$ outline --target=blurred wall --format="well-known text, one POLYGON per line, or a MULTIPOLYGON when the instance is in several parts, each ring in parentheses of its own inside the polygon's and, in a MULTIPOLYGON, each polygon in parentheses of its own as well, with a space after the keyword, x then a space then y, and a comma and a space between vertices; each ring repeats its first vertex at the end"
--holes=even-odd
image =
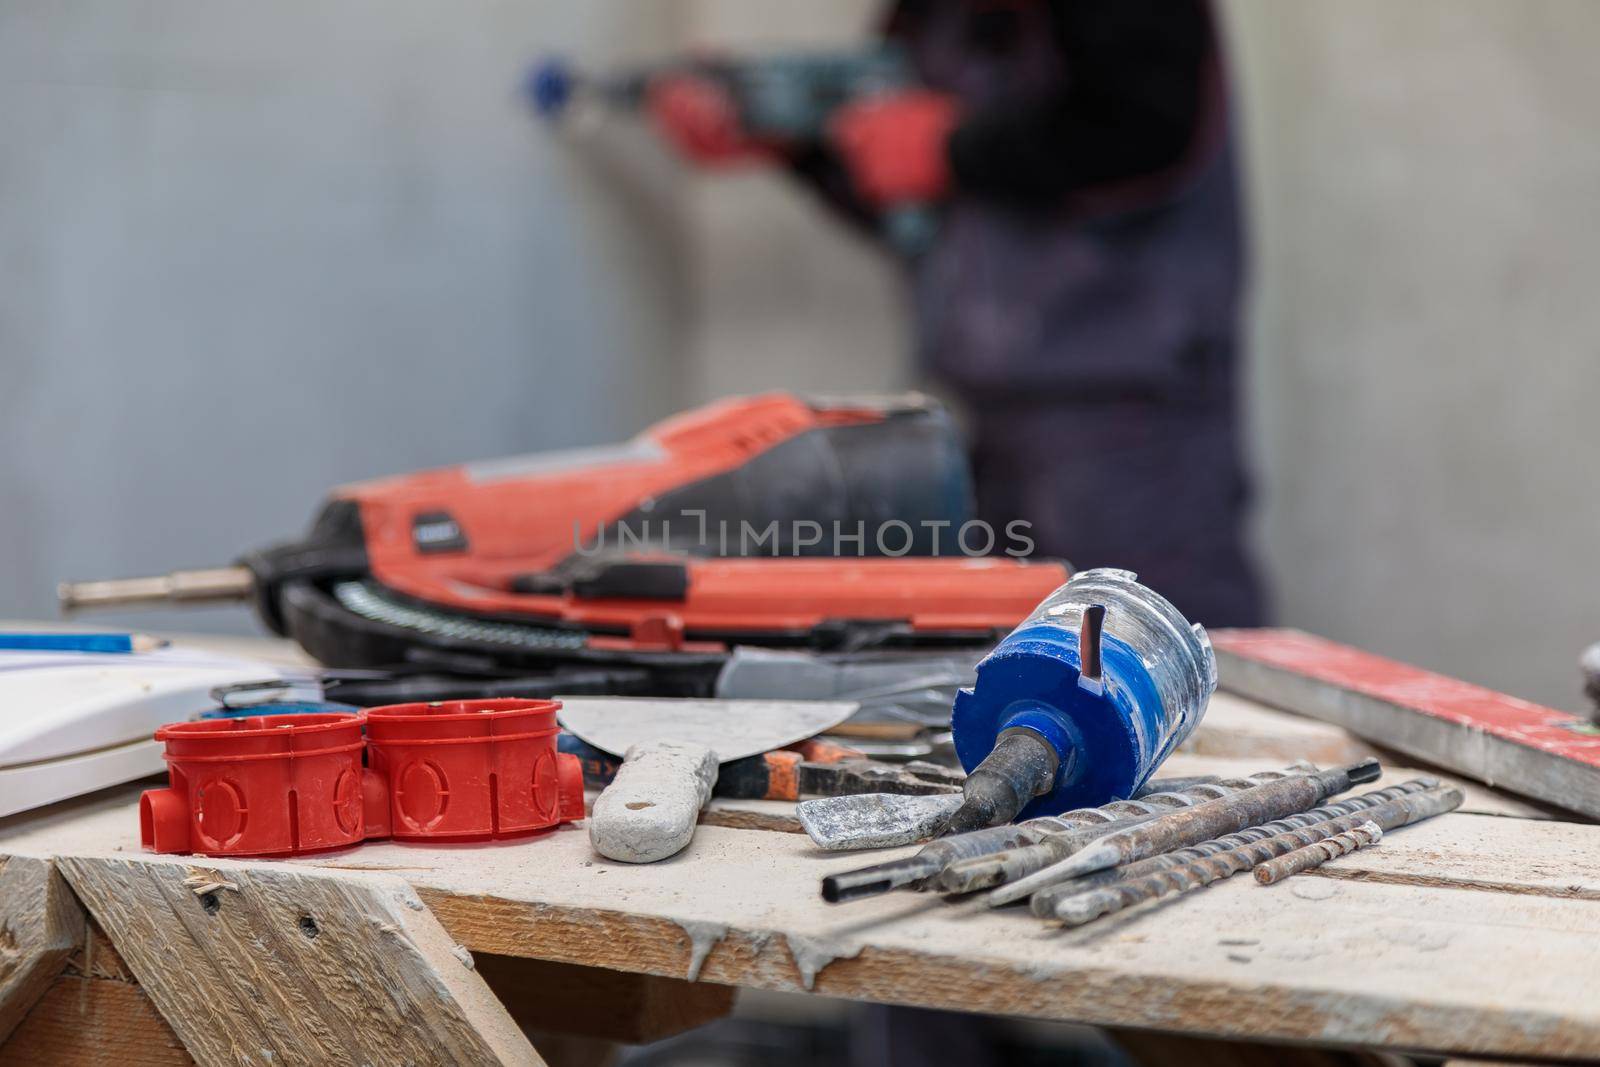
POLYGON ((1581 708, 1575 658, 1582 645, 1600 638, 1600 592, 1594 579, 1600 512, 1594 479, 1600 461, 1600 185, 1600 6, 1586 0, 1411 0, 1407 3, 1235 0, 1229 5, 1248 136, 1256 248, 1253 396, 1263 490, 1262 528, 1283 621, 1558 706, 1581 708))
MULTIPOLYGON (((0 0, 0 547, 0 616, 49 616, 57 579, 147 572, 226 561, 245 548, 300 532, 324 489, 341 481, 442 463, 620 437, 683 403, 681 353, 688 322, 679 169, 641 133, 633 146, 624 130, 598 145, 568 144, 538 126, 517 93, 535 57, 557 51, 600 63, 674 48, 683 4, 394 0, 139 0, 0 0)), ((150 617, 149 625, 251 627, 243 611, 150 617)))
MULTIPOLYGON (((758 168, 696 178, 690 200, 696 253, 692 278, 693 325, 686 356, 692 370, 688 386, 698 398, 781 387, 821 394, 902 389, 914 380, 908 360, 909 336, 898 269, 882 248, 841 226, 816 198, 781 174, 758 168)), ((744 0, 694 0, 688 31, 692 41, 707 47, 755 53, 785 49, 855 47, 868 38, 884 5, 873 0, 809 0, 802 4, 744 0)))
MULTIPOLYGON (((1306 0, 1227 0, 1255 244, 1250 395, 1260 539, 1282 621, 1559 706, 1580 707, 1575 654, 1600 632, 1600 598, 1590 580, 1600 495, 1585 491, 1600 462, 1600 429, 1589 409, 1600 397, 1600 232, 1600 71, 1591 60, 1600 36, 1600 6, 1589 0, 1423 0, 1319 4, 1306 0)), ((689 353, 699 395, 785 383, 817 388, 885 388, 913 380, 894 265, 833 224, 776 175, 750 174, 695 179, 696 313, 689 353)), ((882 8, 860 0, 794 5, 698 0, 692 38, 732 48, 854 40, 882 8)))

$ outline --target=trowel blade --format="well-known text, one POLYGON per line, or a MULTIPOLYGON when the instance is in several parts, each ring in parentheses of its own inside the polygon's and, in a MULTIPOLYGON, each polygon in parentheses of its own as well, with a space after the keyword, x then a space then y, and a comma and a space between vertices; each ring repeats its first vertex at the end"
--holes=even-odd
POLYGON ((593 697, 561 697, 562 707, 558 717, 563 727, 591 746, 615 755, 624 755, 631 745, 645 741, 666 740, 697 743, 711 749, 722 763, 779 748, 810 738, 839 724, 858 709, 856 701, 814 701, 593 697))

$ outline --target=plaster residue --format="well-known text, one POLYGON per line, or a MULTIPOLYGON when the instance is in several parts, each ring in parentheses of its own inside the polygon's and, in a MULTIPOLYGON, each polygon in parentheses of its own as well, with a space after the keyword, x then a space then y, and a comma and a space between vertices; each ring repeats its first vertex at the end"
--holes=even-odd
POLYGON ((1289 881, 1290 892, 1293 896, 1307 900, 1325 900, 1331 898, 1339 893, 1339 886, 1329 879, 1316 877, 1310 878, 1296 877, 1289 881))
POLYGON ((678 920, 677 923, 689 937, 691 946, 691 955, 686 980, 696 981, 703 965, 711 950, 720 942, 727 932, 727 928, 725 924, 708 921, 690 920, 678 920))
POLYGON ((426 911, 426 906, 413 889, 409 886, 404 886, 395 891, 394 898, 396 902, 413 911, 426 911))
POLYGON ((1452 940, 1452 931, 1444 928, 1431 928, 1412 925, 1386 925, 1376 928, 1375 933, 1397 944, 1405 945, 1422 952, 1440 951, 1448 947, 1452 940))
POLYGON ((862 950, 862 944, 848 945, 829 939, 810 938, 794 934, 786 934, 785 940, 799 970, 804 988, 809 991, 813 989, 817 974, 835 960, 856 958, 862 950))

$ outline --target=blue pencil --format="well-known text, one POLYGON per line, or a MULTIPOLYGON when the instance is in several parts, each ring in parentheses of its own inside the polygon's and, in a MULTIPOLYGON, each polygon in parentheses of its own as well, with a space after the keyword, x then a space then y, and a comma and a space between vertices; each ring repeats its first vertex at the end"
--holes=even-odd
POLYGON ((80 652, 89 653, 131 653, 148 651, 163 646, 166 642, 140 634, 122 633, 12 633, 0 632, 0 650, 80 652))

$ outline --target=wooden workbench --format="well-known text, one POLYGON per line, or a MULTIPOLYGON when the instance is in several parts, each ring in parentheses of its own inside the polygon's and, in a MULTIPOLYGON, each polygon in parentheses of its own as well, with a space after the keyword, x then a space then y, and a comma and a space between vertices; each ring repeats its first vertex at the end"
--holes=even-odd
MULTIPOLYGON (((379 842, 336 854, 286 861, 227 861, 145 854, 138 848, 137 787, 116 789, 0 822, 0 1042, 0 1062, 237 1062, 539 1062, 525 1028, 644 1040, 703 1022, 729 1011, 735 986, 1190 1034, 1527 1058, 1600 1058, 1600 1006, 1589 984, 1600 971, 1600 828, 1475 785, 1462 811, 1393 833, 1380 844, 1268 889, 1240 877, 1186 897, 1062 932, 1019 912, 907 893, 831 907, 817 897, 820 876, 864 863, 862 854, 824 854, 797 832, 788 805, 715 801, 690 849, 665 863, 636 868, 595 858, 580 825, 517 843, 439 848, 379 842)), ((1162 773, 1242 772, 1308 757, 1326 765, 1370 751, 1344 732, 1219 693, 1200 731, 1162 773)))

